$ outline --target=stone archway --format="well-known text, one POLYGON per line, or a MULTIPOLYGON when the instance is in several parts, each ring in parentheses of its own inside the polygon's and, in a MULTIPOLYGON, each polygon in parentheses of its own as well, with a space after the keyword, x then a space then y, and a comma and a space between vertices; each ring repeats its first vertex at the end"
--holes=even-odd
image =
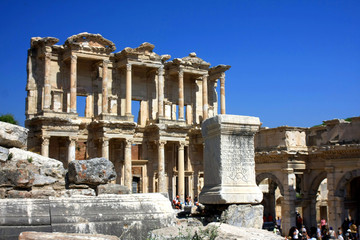
MULTIPOLYGON (((306 186, 303 187, 309 187, 305 190, 306 194, 302 202, 302 207, 304 224, 308 227, 316 227, 317 225, 317 216, 318 212, 320 213, 320 209, 319 210, 316 208, 321 206, 317 206, 317 199, 319 188, 322 182, 326 179, 327 179, 327 171, 323 171, 319 173, 317 172, 311 174, 315 174, 315 177, 309 182, 311 183, 306 186)), ((318 217, 320 219, 320 215, 318 217)), ((325 211, 326 213, 326 208, 325 211)))
POLYGON ((266 182, 263 189, 263 200, 261 204, 264 206, 264 221, 270 222, 276 220, 276 217, 281 217, 281 201, 276 201, 279 200, 277 199, 282 197, 284 193, 284 189, 282 184, 276 175, 272 173, 262 173, 258 175, 257 174, 256 180, 257 186, 265 180, 266 182))
POLYGON ((342 208, 342 221, 346 217, 350 216, 354 221, 360 221, 360 206, 359 208, 360 195, 357 188, 360 186, 360 169, 356 169, 351 171, 346 172, 341 178, 337 185, 335 192, 335 196, 339 199, 340 205, 342 208))
POLYGON ((285 196, 284 195, 284 188, 281 182, 277 176, 275 174, 267 172, 263 172, 265 173, 261 173, 256 176, 256 182, 258 186, 260 182, 267 178, 268 178, 275 182, 279 188, 280 190, 281 195, 285 196))

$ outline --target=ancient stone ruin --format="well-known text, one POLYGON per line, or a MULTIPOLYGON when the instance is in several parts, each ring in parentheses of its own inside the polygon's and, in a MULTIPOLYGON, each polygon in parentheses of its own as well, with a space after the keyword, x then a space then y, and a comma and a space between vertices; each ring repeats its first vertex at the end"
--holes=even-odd
MULTIPOLYGON (((357 189, 360 185, 360 117, 324 121, 321 125, 308 128, 282 126, 277 128, 259 128, 260 120, 253 117, 225 115, 225 72, 231 68, 227 65, 212 66, 194 53, 182 58, 172 58, 167 54, 159 55, 153 51, 155 46, 146 42, 135 48, 127 47, 117 52, 114 43, 98 34, 82 33, 70 37, 61 45, 57 45, 59 39, 51 37, 32 37, 28 56, 27 69, 26 128, 0 122, 0 239, 17 239, 20 232, 33 230, 46 232, 61 231, 70 233, 62 238, 69 239, 76 233, 91 233, 99 239, 114 239, 113 236, 102 236, 98 234, 111 234, 123 239, 140 239, 156 228, 171 227, 152 231, 153 236, 168 237, 166 233, 178 231, 184 220, 187 226, 196 226, 195 234, 216 230, 221 234, 217 239, 231 238, 236 231, 238 237, 262 239, 279 239, 274 235, 262 234, 260 229, 251 230, 240 227, 262 227, 262 217, 280 217, 283 236, 287 234, 289 229, 296 224, 295 213, 302 214, 305 226, 314 226, 323 217, 336 229, 347 216, 359 221, 360 209, 357 204, 360 200, 357 189), (205 215, 216 209, 218 216, 209 216, 226 223, 218 227, 216 222, 204 227, 198 220, 176 218, 169 200, 178 196, 183 203, 188 195, 201 201, 205 215)), ((21 239, 33 239, 33 234, 23 232, 21 239)), ((49 238, 58 239, 58 234, 44 235, 49 238)))

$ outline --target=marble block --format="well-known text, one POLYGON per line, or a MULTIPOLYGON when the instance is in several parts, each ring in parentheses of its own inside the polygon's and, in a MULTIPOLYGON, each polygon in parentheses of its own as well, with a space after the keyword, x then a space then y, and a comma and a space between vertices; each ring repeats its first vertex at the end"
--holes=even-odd
POLYGON ((254 145, 254 134, 258 131, 260 124, 259 118, 255 117, 231 115, 218 115, 204 121, 202 125, 202 134, 205 142, 204 153, 204 186, 199 197, 200 202, 204 204, 227 204, 246 203, 257 204, 261 202, 263 197, 262 192, 256 184, 255 174, 254 145))

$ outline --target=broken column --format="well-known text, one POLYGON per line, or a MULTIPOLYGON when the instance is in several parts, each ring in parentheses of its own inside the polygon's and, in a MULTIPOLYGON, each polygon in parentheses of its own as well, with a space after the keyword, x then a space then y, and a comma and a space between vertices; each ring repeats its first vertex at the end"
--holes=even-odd
MULTIPOLYGON (((259 205, 263 197, 261 190, 256 184, 255 173, 254 146, 254 134, 258 131, 260 124, 260 120, 256 117, 229 115, 218 115, 203 122, 202 127, 202 134, 205 142, 204 153, 204 186, 199 197, 202 204, 213 206, 224 205, 239 204, 239 211, 246 212, 251 211, 254 216, 262 222, 262 206, 259 205)), ((252 227, 257 227, 260 225, 256 224, 252 227)))

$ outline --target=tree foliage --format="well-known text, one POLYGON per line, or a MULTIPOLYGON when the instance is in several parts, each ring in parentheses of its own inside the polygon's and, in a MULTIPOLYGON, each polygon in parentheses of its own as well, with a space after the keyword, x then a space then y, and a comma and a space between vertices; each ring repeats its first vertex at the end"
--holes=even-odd
POLYGON ((18 125, 18 121, 16 120, 15 119, 13 115, 11 114, 4 114, 0 116, 0 121, 9 123, 18 125))

